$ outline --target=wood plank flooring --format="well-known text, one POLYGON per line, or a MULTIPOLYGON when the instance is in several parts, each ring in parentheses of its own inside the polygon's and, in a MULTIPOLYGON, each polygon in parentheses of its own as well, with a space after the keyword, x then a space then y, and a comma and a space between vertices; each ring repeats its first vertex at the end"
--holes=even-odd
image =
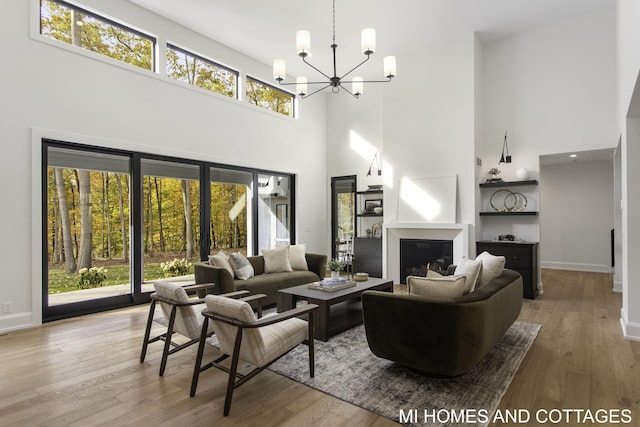
MULTIPOLYGON (((150 345, 145 363, 139 364, 139 354, 148 307, 143 306, 49 323, 39 327, 0 335, 0 426, 88 426, 99 425, 174 426, 390 426, 396 423, 267 371, 236 390, 229 418, 221 416, 227 375, 214 369, 202 373, 196 397, 188 397, 196 346, 170 356, 165 377, 158 377, 161 348, 159 343, 150 345)), ((543 324, 539 335, 502 400, 500 409, 524 409, 583 408, 598 409, 631 408, 635 425, 640 425, 640 343, 623 340, 619 320, 622 295, 612 293, 611 278, 606 274, 543 270, 544 294, 534 301, 525 300, 520 320, 543 324)), ((528 425, 538 425, 533 419, 528 425)))

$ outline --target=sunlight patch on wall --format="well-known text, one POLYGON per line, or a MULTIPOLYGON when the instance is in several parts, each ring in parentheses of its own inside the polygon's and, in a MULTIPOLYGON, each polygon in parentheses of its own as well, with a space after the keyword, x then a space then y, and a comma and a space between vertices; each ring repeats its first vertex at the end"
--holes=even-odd
POLYGON ((398 212, 398 222, 424 222, 455 223, 456 215, 456 188, 457 176, 452 176, 423 178, 404 178, 400 180, 399 185, 398 212))
POLYGON ((401 179, 400 190, 400 199, 417 214, 424 220, 431 221, 437 217, 441 212, 442 208, 441 203, 422 189, 414 182, 408 178, 401 179))

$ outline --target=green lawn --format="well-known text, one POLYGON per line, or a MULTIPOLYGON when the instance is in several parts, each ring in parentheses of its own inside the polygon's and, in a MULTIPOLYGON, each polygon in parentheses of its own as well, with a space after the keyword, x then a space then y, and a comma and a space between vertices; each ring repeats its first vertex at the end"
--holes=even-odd
MULTIPOLYGON (((63 267, 54 267, 49 269, 49 294, 54 294, 78 290, 76 286, 78 274, 67 275, 63 267)), ((116 265, 104 266, 108 271, 105 286, 124 284, 129 283, 130 266, 128 264, 124 265, 116 265)), ((158 262, 156 263, 145 263, 145 281, 152 280, 165 277, 160 265, 162 263, 158 262)), ((193 267, 189 273, 193 274, 193 267)))

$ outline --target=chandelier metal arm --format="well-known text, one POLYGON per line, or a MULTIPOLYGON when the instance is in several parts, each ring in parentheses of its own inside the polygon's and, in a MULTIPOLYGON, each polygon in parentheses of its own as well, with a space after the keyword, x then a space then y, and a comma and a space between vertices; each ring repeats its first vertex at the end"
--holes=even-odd
MULTIPOLYGON (((365 63, 370 59, 370 54, 368 54, 366 59, 361 62, 354 67, 339 78, 343 79, 346 77, 355 70, 361 66, 365 63)), ((335 60, 334 62, 334 67, 335 65, 335 60)))
POLYGON ((309 62, 307 61, 305 56, 302 56, 302 58, 303 62, 318 72, 324 76, 328 79, 331 80, 331 77, 326 74, 313 65, 309 62))
POLYGON ((358 99, 359 97, 360 96, 353 93, 348 89, 347 88, 346 86, 341 86, 343 85, 339 86, 345 91, 355 98, 358 99))
MULTIPOLYGON (((326 85, 320 88, 309 94, 301 95, 300 95, 303 99, 311 96, 331 86, 331 84, 326 84, 326 85)), ((326 83, 325 81, 324 83, 326 83)))

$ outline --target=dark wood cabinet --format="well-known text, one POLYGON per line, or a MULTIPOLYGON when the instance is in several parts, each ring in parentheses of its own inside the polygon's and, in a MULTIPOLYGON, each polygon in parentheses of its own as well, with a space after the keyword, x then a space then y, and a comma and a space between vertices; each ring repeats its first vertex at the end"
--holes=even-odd
POLYGON ((516 271, 520 273, 522 277, 524 287, 523 292, 523 297, 529 299, 535 299, 538 294, 538 274, 539 270, 538 257, 538 242, 518 242, 486 241, 478 241, 476 244, 476 253, 479 254, 485 251, 498 256, 505 256, 506 261, 505 267, 516 271))
POLYGON ((354 272, 366 272, 372 277, 382 277, 382 238, 368 238, 358 237, 354 239, 353 258, 354 272))

